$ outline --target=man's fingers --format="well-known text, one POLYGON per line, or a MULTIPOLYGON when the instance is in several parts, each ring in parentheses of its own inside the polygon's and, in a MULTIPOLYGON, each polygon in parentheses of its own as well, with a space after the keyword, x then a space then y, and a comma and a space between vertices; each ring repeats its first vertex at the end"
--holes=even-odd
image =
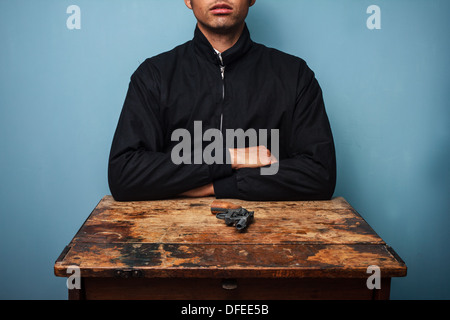
POLYGON ((272 155, 271 156, 271 164, 276 163, 278 163, 278 161, 276 157, 272 155))
POLYGON ((210 184, 193 189, 192 189, 180 194, 180 196, 193 197, 201 197, 210 196, 214 195, 214 188, 212 183, 210 183, 210 184))
POLYGON ((264 146, 256 146, 258 147, 241 148, 229 150, 232 155, 233 162, 232 165, 237 169, 246 167, 254 168, 261 167, 275 163, 279 161, 272 155, 269 149, 264 146))

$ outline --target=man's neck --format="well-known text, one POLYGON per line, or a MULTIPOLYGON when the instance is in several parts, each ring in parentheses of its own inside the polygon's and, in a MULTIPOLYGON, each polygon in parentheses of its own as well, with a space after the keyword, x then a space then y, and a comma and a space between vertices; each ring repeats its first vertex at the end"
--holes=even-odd
POLYGON ((200 30, 205 36, 214 49, 222 53, 232 47, 239 39, 241 35, 244 28, 245 24, 244 24, 226 33, 217 33, 210 29, 205 27, 198 23, 198 26, 200 30))

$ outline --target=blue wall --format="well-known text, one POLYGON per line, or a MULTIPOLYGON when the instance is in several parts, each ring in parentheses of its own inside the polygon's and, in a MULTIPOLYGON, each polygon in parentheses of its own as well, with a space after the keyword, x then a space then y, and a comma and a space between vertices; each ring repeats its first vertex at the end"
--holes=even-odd
MULTIPOLYGON (((315 72, 322 88, 336 143, 338 166, 338 181, 335 195, 345 197, 361 214, 384 240, 395 249, 408 265, 408 277, 392 280, 392 299, 450 299, 450 252, 448 248, 450 237, 449 164, 450 152, 449 23, 450 2, 446 0, 371 0, 258 0, 249 15, 248 24, 254 40, 304 58, 315 72), (366 25, 368 6, 373 4, 381 7, 381 30, 369 30, 366 25)), ((109 193, 107 182, 107 158, 112 137, 124 99, 130 75, 145 58, 170 49, 192 38, 195 20, 182 1, 132 0, 72 0, 12 1, 0 0, 0 250, 0 299, 67 299, 65 279, 53 276, 53 263, 63 248, 68 243, 102 196, 109 193), (66 25, 68 6, 73 4, 81 7, 81 30, 69 30, 66 25)))

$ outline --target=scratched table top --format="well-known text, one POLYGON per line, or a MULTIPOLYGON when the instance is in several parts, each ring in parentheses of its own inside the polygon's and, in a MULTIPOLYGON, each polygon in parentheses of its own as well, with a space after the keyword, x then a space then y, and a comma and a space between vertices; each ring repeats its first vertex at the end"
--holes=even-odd
POLYGON ((130 202, 117 202, 110 196, 104 196, 54 264, 55 276, 67 277, 67 267, 79 266, 83 277, 114 277, 115 271, 125 269, 140 270, 142 277, 225 278, 288 278, 311 277, 342 277, 359 278, 368 277, 367 268, 371 265, 379 266, 383 277, 400 277, 406 275, 406 265, 391 247, 387 245, 345 199, 340 197, 327 201, 271 202, 252 202, 230 199, 234 203, 254 212, 254 222, 242 233, 211 214, 210 206, 215 198, 183 198, 160 201, 130 202))

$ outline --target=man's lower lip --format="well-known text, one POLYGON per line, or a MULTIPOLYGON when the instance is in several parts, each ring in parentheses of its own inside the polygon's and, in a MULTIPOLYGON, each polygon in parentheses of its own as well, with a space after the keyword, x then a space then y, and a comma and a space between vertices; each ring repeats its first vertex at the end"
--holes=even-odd
POLYGON ((232 12, 232 9, 222 8, 216 8, 218 9, 213 9, 211 12, 214 14, 228 14, 232 12))

